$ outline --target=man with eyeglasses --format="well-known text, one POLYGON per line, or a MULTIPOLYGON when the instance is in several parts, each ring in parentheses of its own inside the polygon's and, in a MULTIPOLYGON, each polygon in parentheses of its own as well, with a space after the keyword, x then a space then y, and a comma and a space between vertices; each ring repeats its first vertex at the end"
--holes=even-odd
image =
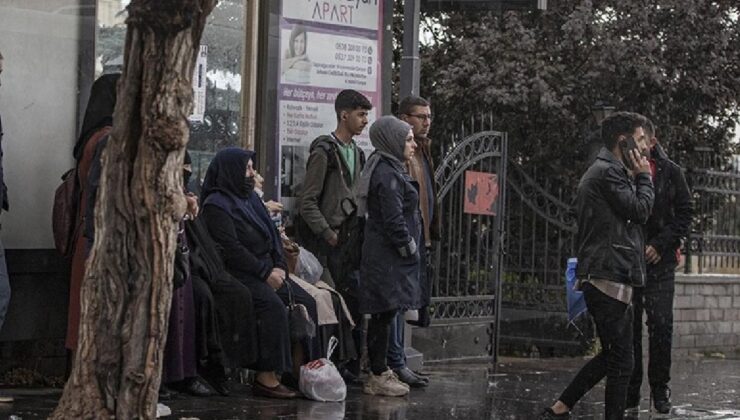
MULTIPOLYGON (((432 120, 430 103, 424 98, 417 96, 408 96, 399 103, 399 118, 411 125, 417 145, 416 152, 408 163, 408 170, 412 178, 419 183, 419 205, 423 223, 423 241, 425 245, 426 252, 421 252, 420 271, 419 275, 420 289, 419 303, 421 307, 418 320, 411 322, 415 325, 425 327, 429 325, 429 316, 428 309, 431 293, 430 280, 427 275, 426 268, 426 258, 432 247, 432 240, 439 240, 439 222, 434 179, 434 167, 430 147, 431 141, 428 136, 432 120)), ((387 359, 388 366, 397 374, 402 381, 413 387, 426 387, 430 379, 413 371, 407 367, 404 351, 404 313, 399 312, 391 326, 387 359)))

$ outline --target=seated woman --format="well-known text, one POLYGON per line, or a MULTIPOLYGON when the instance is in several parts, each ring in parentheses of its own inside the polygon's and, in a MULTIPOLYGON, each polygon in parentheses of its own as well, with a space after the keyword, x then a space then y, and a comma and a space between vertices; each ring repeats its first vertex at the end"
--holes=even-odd
MULTIPOLYGON (((279 234, 260 199, 254 191, 255 181, 253 163, 256 153, 238 148, 228 148, 220 151, 209 165, 202 188, 202 216, 210 235, 216 243, 227 271, 245 285, 251 293, 257 320, 258 354, 257 360, 251 367, 257 371, 253 391, 255 395, 273 398, 296 398, 299 394, 281 383, 279 374, 290 372, 293 365, 297 369, 301 363, 318 355, 316 340, 293 346, 297 350, 302 350, 301 360, 291 361, 291 346, 286 305, 289 295, 284 283, 291 282, 287 277, 287 267, 279 234)), ((293 283, 292 290, 295 301, 305 305, 311 317, 316 320, 316 305, 312 298, 299 287, 293 283)))
POLYGON ((418 308, 419 284, 419 244, 421 232, 418 187, 406 171, 404 163, 412 157, 415 149, 415 143, 411 126, 393 116, 384 116, 375 121, 369 131, 371 143, 376 149, 368 160, 357 185, 358 213, 367 215, 360 273, 361 282, 358 299, 360 314, 371 314, 367 335, 368 356, 370 361, 371 373, 363 389, 365 393, 373 395, 400 396, 408 394, 409 389, 386 364, 390 323, 397 311, 418 308))
MULTIPOLYGON (((184 224, 187 243, 189 268, 195 312, 195 352, 198 363, 197 373, 220 394, 227 396, 230 392, 226 368, 246 368, 256 360, 256 319, 254 315, 251 295, 247 287, 227 273, 216 250, 216 245, 210 237, 204 224, 198 216, 198 197, 187 191, 188 210, 184 224)), ((186 192, 192 172, 190 155, 186 150, 183 177, 186 192)))

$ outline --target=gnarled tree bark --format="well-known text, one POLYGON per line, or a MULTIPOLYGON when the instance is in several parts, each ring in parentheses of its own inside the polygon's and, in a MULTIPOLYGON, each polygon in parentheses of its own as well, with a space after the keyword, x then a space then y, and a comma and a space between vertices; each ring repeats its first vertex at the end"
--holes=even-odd
POLYGON ((187 119, 192 107, 192 76, 203 28, 217 0, 133 0, 128 7, 127 31, 123 74, 119 82, 113 129, 103 156, 103 171, 95 214, 96 237, 81 290, 81 315, 79 341, 71 374, 52 419, 155 419, 156 407, 172 292, 172 280, 177 224, 186 209, 182 190, 182 161, 189 134, 187 119))

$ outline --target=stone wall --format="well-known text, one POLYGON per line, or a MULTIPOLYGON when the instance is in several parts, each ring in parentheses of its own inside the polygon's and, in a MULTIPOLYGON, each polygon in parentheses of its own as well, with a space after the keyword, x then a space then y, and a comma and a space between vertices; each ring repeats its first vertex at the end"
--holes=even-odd
POLYGON ((674 357, 690 356, 695 354, 720 353, 737 356, 740 352, 740 275, 691 275, 677 274, 674 304, 674 328, 673 351, 674 357))

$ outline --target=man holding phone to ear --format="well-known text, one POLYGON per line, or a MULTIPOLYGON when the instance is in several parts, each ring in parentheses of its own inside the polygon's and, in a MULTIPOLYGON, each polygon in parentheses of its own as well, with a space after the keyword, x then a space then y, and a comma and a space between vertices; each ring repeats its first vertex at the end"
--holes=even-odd
POLYGON ((651 214, 654 198, 654 193, 647 153, 646 118, 636 113, 617 112, 602 122, 602 140, 604 144, 597 158, 580 180, 576 201, 578 221, 577 248, 577 286, 584 294, 588 310, 594 320, 602 350, 581 369, 554 405, 543 411, 539 419, 568 419, 572 408, 580 398, 606 376, 605 409, 605 420, 622 419, 624 415, 627 389, 634 366, 633 343, 633 321, 632 302, 633 288, 643 287, 645 283, 645 265, 643 227, 651 214))

